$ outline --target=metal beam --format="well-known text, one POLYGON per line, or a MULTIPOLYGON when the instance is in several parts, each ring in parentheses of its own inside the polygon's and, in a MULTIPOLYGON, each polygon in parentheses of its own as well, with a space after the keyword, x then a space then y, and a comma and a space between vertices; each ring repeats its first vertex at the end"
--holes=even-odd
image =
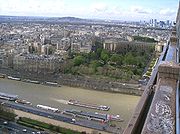
POLYGON ((180 108, 179 110, 180 104, 179 105, 180 98, 179 85, 180 84, 178 80, 177 84, 176 95, 176 134, 179 134, 180 132, 180 110, 179 112, 180 108))

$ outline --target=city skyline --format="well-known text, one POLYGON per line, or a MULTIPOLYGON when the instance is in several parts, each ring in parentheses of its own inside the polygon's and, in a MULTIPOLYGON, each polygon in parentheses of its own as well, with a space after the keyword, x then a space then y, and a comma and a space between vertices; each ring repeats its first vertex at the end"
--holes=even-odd
POLYGON ((57 17, 64 17, 69 16, 82 18, 89 19, 94 19, 117 20, 133 21, 145 20, 147 21, 153 18, 160 20, 169 20, 174 21, 176 18, 175 14, 176 16, 178 5, 178 0, 170 0, 172 1, 166 0, 162 1, 150 0, 152 1, 144 0, 136 0, 132 1, 128 0, 125 1, 121 0, 115 0, 111 1, 107 0, 85 0, 87 1, 79 0, 74 1, 72 0, 17 0, 5 0, 7 1, 0 0, 0 15, 23 16, 34 16, 57 17))

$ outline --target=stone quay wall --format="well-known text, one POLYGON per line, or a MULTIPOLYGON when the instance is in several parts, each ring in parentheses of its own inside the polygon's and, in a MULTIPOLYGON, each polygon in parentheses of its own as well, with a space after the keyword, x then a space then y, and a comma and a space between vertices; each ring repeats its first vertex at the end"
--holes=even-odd
POLYGON ((60 85, 63 85, 73 87, 79 87, 92 90, 97 90, 110 92, 114 92, 126 94, 137 95, 139 96, 142 95, 143 91, 139 85, 139 84, 134 83, 136 84, 123 83, 116 81, 108 80, 104 79, 100 79, 92 77, 78 76, 66 74, 42 74, 23 72, 18 72, 12 69, 4 68, 0 68, 0 73, 15 77, 20 77, 23 81, 23 79, 27 79, 36 80, 42 83, 46 81, 55 82, 56 82, 60 85))

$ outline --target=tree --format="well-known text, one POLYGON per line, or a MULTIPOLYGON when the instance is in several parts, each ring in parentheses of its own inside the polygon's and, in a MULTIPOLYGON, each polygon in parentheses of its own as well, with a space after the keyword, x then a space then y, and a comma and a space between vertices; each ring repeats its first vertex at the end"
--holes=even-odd
POLYGON ((0 118, 2 118, 8 120, 14 121, 16 116, 16 115, 12 109, 4 106, 1 104, 0 105, 0 118))
POLYGON ((85 63, 85 58, 82 56, 79 56, 75 57, 73 61, 74 65, 74 66, 78 66, 84 63, 85 63))
POLYGON ((144 65, 145 61, 145 57, 143 56, 139 57, 141 56, 137 56, 136 59, 136 65, 140 68, 144 68, 145 67, 145 63, 144 65))
POLYGON ((122 65, 123 58, 122 55, 117 54, 113 54, 110 59, 110 61, 116 63, 118 65, 122 65))
POLYGON ((92 60, 96 60, 98 58, 95 52, 91 52, 90 55, 90 59, 92 60))
POLYGON ((111 62, 118 62, 120 59, 118 54, 113 54, 110 59, 111 62))
POLYGON ((109 54, 110 56, 109 52, 103 49, 101 53, 101 58, 106 64, 109 59, 109 54))
POLYGON ((131 54, 130 52, 126 54, 124 58, 124 64, 129 65, 135 65, 136 63, 136 59, 133 57, 132 52, 131 54))
POLYGON ((95 43, 95 47, 98 48, 103 48, 103 43, 101 41, 97 41, 96 39, 95 43))
POLYGON ((97 71, 97 67, 101 66, 100 65, 100 63, 96 60, 92 61, 91 60, 90 67, 94 69, 95 73, 97 71))
POLYGON ((98 48, 96 52, 97 58, 100 58, 102 50, 102 48, 98 48))
POLYGON ((101 58, 105 63, 108 61, 109 57, 107 54, 103 54, 102 53, 101 58))
POLYGON ((130 70, 129 70, 125 73, 125 77, 124 75, 125 80, 130 80, 132 78, 133 74, 134 73, 130 70))
POLYGON ((70 73, 72 68, 74 67, 74 65, 73 60, 67 60, 69 61, 64 61, 64 64, 62 64, 60 69, 58 70, 61 72, 66 73, 70 73))

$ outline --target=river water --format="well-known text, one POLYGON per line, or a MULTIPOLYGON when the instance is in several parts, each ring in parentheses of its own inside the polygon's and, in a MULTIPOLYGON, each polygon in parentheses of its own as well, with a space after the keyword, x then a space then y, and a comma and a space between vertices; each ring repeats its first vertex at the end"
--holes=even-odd
POLYGON ((6 79, 0 79, 0 92, 3 92, 18 95, 19 97, 20 98, 25 99, 32 102, 33 104, 34 105, 41 104, 50 106, 55 107, 61 109, 76 109, 85 111, 89 111, 105 113, 110 114, 117 115, 117 114, 124 119, 124 122, 118 123, 117 124, 124 128, 127 124, 137 104, 140 97, 139 96, 135 96, 116 93, 103 92, 101 91, 90 90, 79 88, 75 88, 64 86, 58 87, 54 87, 37 84, 27 83, 19 81, 15 81, 6 79), (65 104, 67 100, 71 100, 69 99, 78 100, 82 102, 96 104, 101 105, 99 104, 110 106, 110 110, 108 111, 100 111, 73 106, 65 104))

